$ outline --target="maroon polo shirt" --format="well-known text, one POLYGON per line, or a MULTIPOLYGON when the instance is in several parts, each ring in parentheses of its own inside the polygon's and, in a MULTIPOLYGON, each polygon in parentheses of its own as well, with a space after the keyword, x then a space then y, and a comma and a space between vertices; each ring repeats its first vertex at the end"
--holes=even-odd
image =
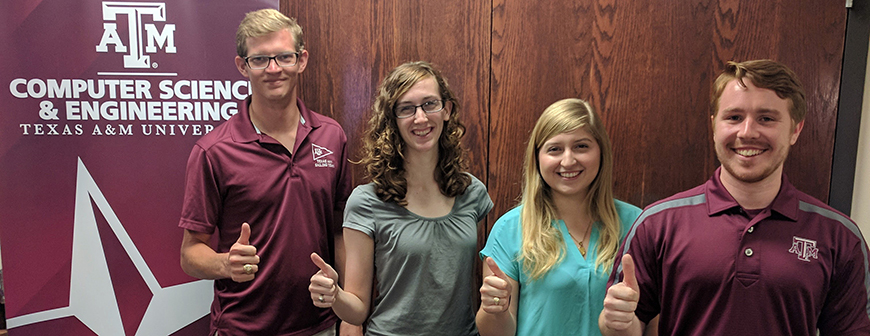
POLYGON ((218 239, 217 252, 227 252, 239 237, 242 222, 250 223, 252 231, 250 241, 260 256, 259 270, 252 282, 237 283, 229 279, 215 280, 215 297, 211 310, 211 335, 217 330, 222 335, 310 335, 323 330, 337 321, 331 310, 313 307, 308 289, 309 278, 319 270, 310 260, 309 254, 316 252, 328 260, 333 260, 330 249, 333 232, 341 229, 341 218, 334 218, 334 212, 343 210, 352 186, 346 151, 346 136, 340 125, 333 120, 309 110, 298 100, 301 117, 292 154, 275 139, 256 130, 250 120, 248 111, 249 97, 238 113, 199 140, 192 150, 187 166, 184 202, 179 227, 193 231, 213 234, 217 228, 218 239))
MULTIPOLYGON (((663 335, 816 335, 816 328, 824 335, 870 335, 868 256, 867 246, 855 223, 849 218, 810 196, 797 190, 783 177, 781 189, 771 205, 755 214, 747 214, 720 183, 720 167, 705 184, 653 204, 645 209, 633 226, 620 250, 631 254, 636 264, 636 273, 641 295, 636 314, 645 323, 661 313, 659 333, 663 335)), ((618 257, 610 283, 622 274, 618 257)))

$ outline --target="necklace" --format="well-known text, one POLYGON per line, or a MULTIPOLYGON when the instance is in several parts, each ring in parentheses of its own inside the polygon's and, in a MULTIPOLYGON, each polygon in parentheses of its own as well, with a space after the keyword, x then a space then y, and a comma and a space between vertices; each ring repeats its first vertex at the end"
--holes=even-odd
POLYGON ((566 229, 573 240, 578 244, 579 250, 584 257, 585 257, 587 251, 585 247, 584 242, 586 235, 591 231, 591 227, 593 223, 591 220, 588 226, 587 230, 582 237, 584 239, 578 241, 569 230, 566 229))

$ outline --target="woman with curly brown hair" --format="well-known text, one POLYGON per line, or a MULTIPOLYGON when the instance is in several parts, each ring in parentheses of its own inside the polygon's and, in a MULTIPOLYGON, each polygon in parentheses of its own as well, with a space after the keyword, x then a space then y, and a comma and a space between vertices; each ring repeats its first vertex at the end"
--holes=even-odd
POLYGON ((321 270, 311 278, 310 290, 313 303, 319 307, 331 307, 342 320, 357 325, 367 322, 366 335, 476 335, 473 306, 473 268, 477 245, 477 225, 494 206, 483 183, 466 171, 465 152, 460 141, 466 130, 460 120, 459 105, 443 76, 427 62, 409 62, 394 68, 380 86, 364 140, 362 163, 371 182, 357 187, 348 200, 343 224, 347 263, 343 289, 338 284, 338 274, 315 253, 311 257, 321 270), (376 296, 371 306, 373 279, 377 279, 376 296))

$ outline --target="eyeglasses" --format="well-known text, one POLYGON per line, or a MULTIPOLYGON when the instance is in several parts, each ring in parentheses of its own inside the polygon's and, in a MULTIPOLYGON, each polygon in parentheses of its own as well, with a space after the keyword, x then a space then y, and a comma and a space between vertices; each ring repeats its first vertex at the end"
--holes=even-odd
POLYGON ((275 60, 276 64, 281 67, 290 67, 295 66, 298 60, 299 52, 289 52, 283 53, 274 56, 258 55, 249 56, 244 58, 246 63, 251 69, 258 70, 267 68, 272 60, 275 60))
POLYGON ((431 100, 423 103, 419 105, 409 105, 399 106, 395 108, 396 117, 402 119, 411 117, 415 115, 417 108, 421 108, 425 113, 435 113, 440 111, 444 109, 445 105, 445 100, 431 100))

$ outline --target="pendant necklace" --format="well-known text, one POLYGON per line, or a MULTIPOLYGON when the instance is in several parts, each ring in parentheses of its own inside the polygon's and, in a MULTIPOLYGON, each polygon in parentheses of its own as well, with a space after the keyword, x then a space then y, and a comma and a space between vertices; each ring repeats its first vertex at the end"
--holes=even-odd
POLYGON ((578 244, 579 250, 584 257, 586 256, 586 252, 587 252, 584 242, 586 235, 591 231, 591 227, 593 223, 593 222, 590 221, 589 225, 588 225, 586 233, 585 232, 582 238, 584 239, 578 241, 569 230, 567 230, 572 239, 573 240, 578 244))

